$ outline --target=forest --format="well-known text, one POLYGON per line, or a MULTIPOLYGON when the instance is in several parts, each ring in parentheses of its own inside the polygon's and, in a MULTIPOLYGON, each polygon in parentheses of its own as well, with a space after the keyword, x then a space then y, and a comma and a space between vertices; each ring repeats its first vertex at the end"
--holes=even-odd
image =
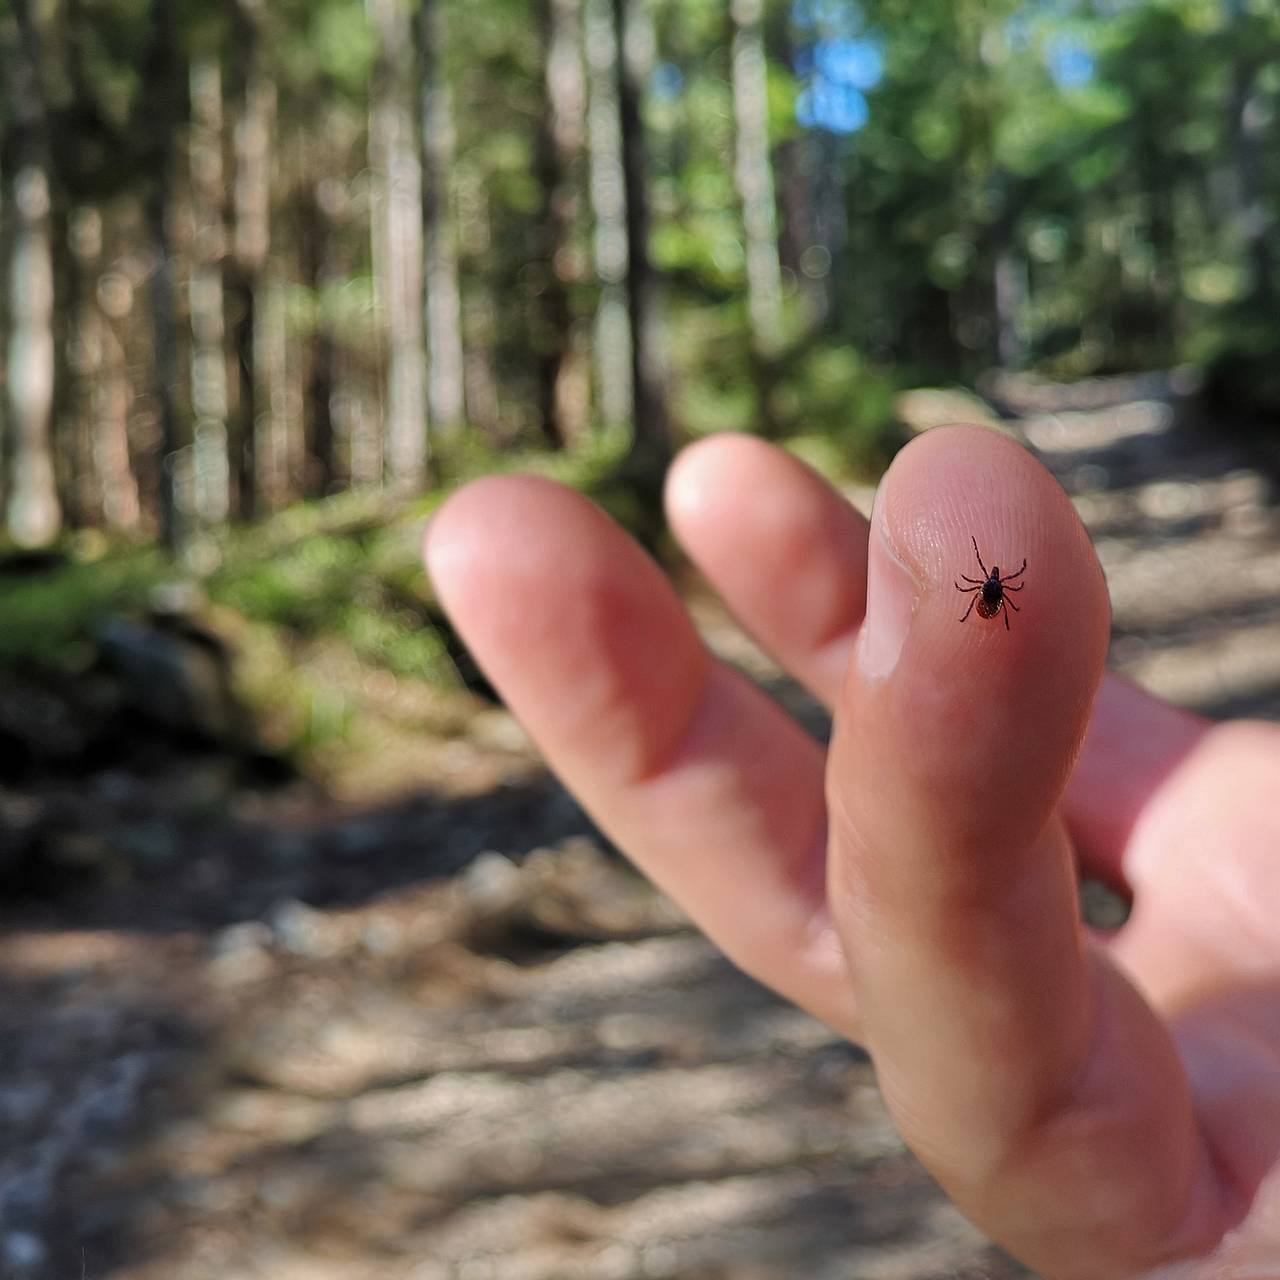
POLYGON ((347 491, 409 497, 506 458, 557 454, 652 475, 682 441, 722 429, 823 437, 852 465, 875 466, 897 388, 973 381, 994 368, 1066 377, 1194 363, 1257 414, 1275 406, 1275 217, 1280 194, 1280 11, 1268 0, 212 0, 8 0, 0 20, 3 303, 3 518, 11 545, 48 548, 75 531, 101 531, 112 546, 215 547, 223 529, 347 491))
MULTIPOLYGON (((810 866, 749 851, 819 794, 828 714, 681 555, 659 500, 676 451, 714 432, 748 432, 824 473, 858 511, 908 432, 957 417, 1002 428, 1046 467, 1077 511, 1107 579, 1111 674, 1211 718, 1280 718, 1280 3, 1277 0, 0 0, 0 1276, 13 1280, 783 1280, 783 1278, 1029 1275, 966 1224, 896 1137, 874 1066, 843 1034, 770 995, 625 862, 587 786, 579 802, 446 618, 422 562, 423 525, 462 484, 484 473, 535 472, 574 486, 624 524, 658 560, 718 668, 762 691, 768 721, 695 711, 665 782, 660 769, 632 787, 653 839, 711 884, 726 867, 720 915, 761 922, 759 953, 837 954, 805 899, 805 936, 777 932, 810 866), (741 771, 704 741, 763 750, 741 771)), ((589 694, 563 720, 645 773, 636 716, 681 681, 622 540, 586 548, 611 577, 583 579, 532 506, 522 509, 546 572, 513 603, 475 556, 476 599, 497 601, 538 680, 540 654, 589 694), (629 689, 578 661, 603 635, 621 634, 662 679, 629 689)), ((976 482, 1006 572, 1028 556, 1026 614, 959 627, 956 652, 983 653, 981 680, 939 666, 936 700, 1008 735, 1008 751, 1042 757, 1054 655, 1083 671, 1071 637, 1045 620, 1084 616, 1069 581, 1023 537, 1041 535, 976 482)), ((850 652, 863 613, 863 544, 814 497, 736 506, 731 547, 780 615, 807 614, 810 657, 850 652)), ((1233 799, 1164 713, 1079 789, 1233 799)), ((1196 876, 1234 867, 1144 799, 1115 825, 1162 834, 1174 827, 1196 870, 1161 881, 1196 915, 1172 935, 1196 941, 1222 920, 1196 876)), ((955 825, 984 837, 1033 789, 1018 770, 984 769, 972 812, 954 805, 955 825)), ((1130 908, 1118 852, 1107 865, 1081 841, 1090 922, 1116 927, 1130 908)), ((1240 987, 1250 1011, 1266 929, 1233 930, 1251 946, 1245 979, 1196 978, 1195 1003, 1240 987)), ((979 737, 967 719, 940 735, 961 753, 979 737)))

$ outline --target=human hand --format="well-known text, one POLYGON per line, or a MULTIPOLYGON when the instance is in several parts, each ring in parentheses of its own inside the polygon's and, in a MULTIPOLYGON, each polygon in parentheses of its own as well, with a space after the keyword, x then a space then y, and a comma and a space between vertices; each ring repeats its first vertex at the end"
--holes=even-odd
POLYGON ((869 1049, 888 1105, 906 1140, 963 1211, 1048 1280, 1276 1280, 1280 1262, 1280 727, 1244 722, 1214 727, 1102 674, 1110 627, 1106 587, 1092 547, 1066 495, 1035 460, 1003 436, 969 427, 932 431, 903 450, 881 485, 871 527, 823 481, 786 454, 750 437, 717 436, 684 452, 668 477, 668 509, 676 535, 740 619, 835 715, 831 748, 825 752, 760 690, 709 655, 667 579, 621 530, 581 496, 534 477, 486 478, 455 494, 432 522, 425 556, 440 598, 493 683, 603 829, 744 969, 869 1049), (974 613, 963 626, 956 576, 974 571, 971 538, 1006 573, 1028 558, 1012 629, 974 613), (1105 879, 1133 894, 1130 922, 1109 936, 1080 925, 1076 885, 1079 874, 1105 879))

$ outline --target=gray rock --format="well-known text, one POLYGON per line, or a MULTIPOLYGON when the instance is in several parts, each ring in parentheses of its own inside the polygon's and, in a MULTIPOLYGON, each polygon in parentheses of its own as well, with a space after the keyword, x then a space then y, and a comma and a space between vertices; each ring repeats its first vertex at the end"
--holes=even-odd
POLYGON ((270 915, 271 927, 275 937, 283 948, 299 956, 316 959, 332 955, 339 944, 330 920, 325 914, 294 899, 276 905, 270 915))
POLYGON ((103 662, 116 676, 127 704, 168 728, 201 734, 217 739, 234 738, 243 722, 231 689, 230 657, 221 641, 192 629, 176 633, 116 617, 100 626, 96 638, 103 662))
POLYGON ((4 1235, 0 1244, 0 1252, 7 1267, 13 1268, 20 1274, 33 1272, 45 1263, 48 1251, 42 1240, 31 1232, 15 1231, 4 1235))

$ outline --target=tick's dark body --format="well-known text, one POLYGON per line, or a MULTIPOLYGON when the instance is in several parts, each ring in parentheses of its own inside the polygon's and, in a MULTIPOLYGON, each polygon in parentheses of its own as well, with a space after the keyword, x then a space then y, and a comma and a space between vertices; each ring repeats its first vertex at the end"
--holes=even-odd
POLYGON ((1022 566, 1017 572, 1002 578, 998 566, 993 566, 989 573, 982 560, 975 538, 973 542, 975 554, 984 575, 984 579, 973 579, 965 575, 960 575, 969 586, 963 588, 959 582, 955 583, 957 590, 966 593, 973 593, 974 597, 961 621, 966 621, 976 605, 980 617, 987 619, 995 618, 1003 608, 1006 630, 1010 629, 1008 609, 1019 612, 1018 606, 1009 598, 1007 593, 1021 591, 1024 584, 1016 586, 1009 585, 1025 571, 1027 563, 1024 558, 1022 566))

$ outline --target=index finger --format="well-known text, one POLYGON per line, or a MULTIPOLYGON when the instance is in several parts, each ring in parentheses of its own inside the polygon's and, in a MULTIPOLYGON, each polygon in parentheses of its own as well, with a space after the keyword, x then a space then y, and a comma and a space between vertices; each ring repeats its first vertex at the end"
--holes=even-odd
POLYGON ((426 560, 438 593, 473 654, 558 773, 609 836, 693 916, 735 963, 847 1034, 856 1034, 847 973, 824 903, 825 820, 822 748, 765 693, 709 655, 670 582, 626 533, 580 494, 535 477, 511 476, 479 480, 452 497, 435 517, 428 534, 426 560))

